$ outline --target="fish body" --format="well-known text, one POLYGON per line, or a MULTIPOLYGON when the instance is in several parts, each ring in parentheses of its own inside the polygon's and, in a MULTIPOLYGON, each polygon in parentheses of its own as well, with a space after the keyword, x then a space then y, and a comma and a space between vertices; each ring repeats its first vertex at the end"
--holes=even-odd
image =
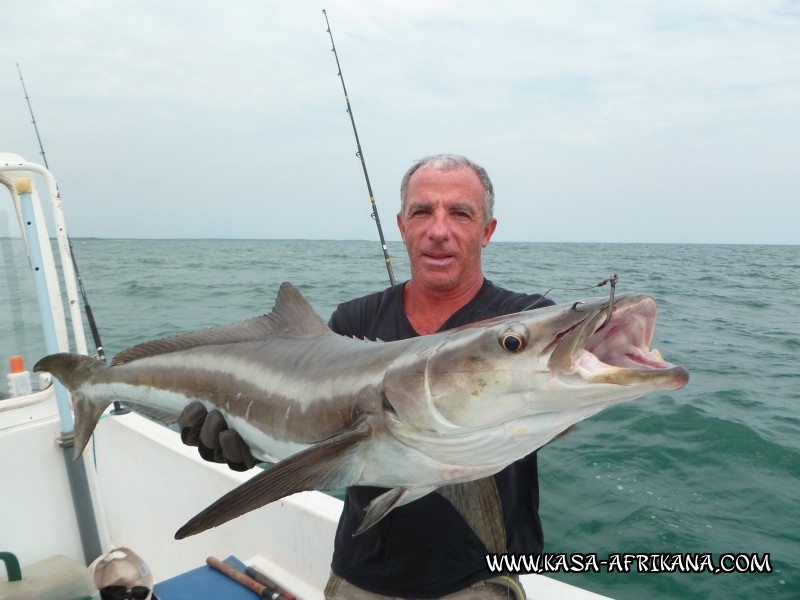
POLYGON ((190 401, 200 401, 209 409, 218 409, 259 459, 278 463, 221 498, 185 525, 175 537, 192 535, 295 492, 369 485, 390 488, 371 505, 361 529, 371 526, 391 510, 435 490, 486 478, 545 444, 573 424, 605 408, 655 391, 681 388, 689 380, 685 368, 668 363, 650 346, 656 317, 655 301, 645 294, 619 294, 609 320, 609 300, 599 299, 521 312, 431 335, 391 342, 359 340, 334 334, 293 286, 284 283, 272 313, 240 323, 135 346, 118 354, 110 366, 83 355, 57 354, 43 358, 33 369, 50 372, 71 391, 75 408, 75 453, 81 454, 103 412, 115 399, 170 424, 190 401))

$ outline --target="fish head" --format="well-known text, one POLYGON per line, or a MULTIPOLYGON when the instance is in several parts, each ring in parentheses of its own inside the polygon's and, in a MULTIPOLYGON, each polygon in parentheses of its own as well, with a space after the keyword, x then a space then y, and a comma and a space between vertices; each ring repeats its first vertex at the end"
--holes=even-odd
POLYGON ((688 382, 688 373, 684 368, 667 362, 656 349, 650 349, 656 320, 656 303, 650 295, 630 293, 617 296, 609 318, 609 299, 594 299, 522 312, 486 320, 438 334, 436 342, 419 361, 415 381, 408 381, 406 396, 391 407, 408 427, 456 434, 460 429, 488 427, 524 416, 565 413, 575 416, 574 422, 605 407, 656 391, 678 389, 688 382))

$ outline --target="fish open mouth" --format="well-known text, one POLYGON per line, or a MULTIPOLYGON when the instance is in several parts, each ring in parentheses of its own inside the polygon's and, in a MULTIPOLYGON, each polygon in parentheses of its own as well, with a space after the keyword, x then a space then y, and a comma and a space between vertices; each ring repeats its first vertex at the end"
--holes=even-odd
POLYGON ((566 333, 551 358, 550 365, 569 375, 576 375, 587 382, 626 385, 658 383, 659 387, 667 389, 678 389, 688 383, 688 372, 684 368, 668 362, 663 358, 658 350, 650 348, 656 321, 656 303, 650 296, 636 294, 622 297, 614 304, 611 319, 607 318, 608 311, 607 306, 586 318, 566 333))

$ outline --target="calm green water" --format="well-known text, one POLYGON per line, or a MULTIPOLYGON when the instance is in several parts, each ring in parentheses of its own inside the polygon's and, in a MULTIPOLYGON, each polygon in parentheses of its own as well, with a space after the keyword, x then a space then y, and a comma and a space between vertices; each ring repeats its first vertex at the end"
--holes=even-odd
MULTIPOLYGON (((800 598, 800 302, 800 247, 493 243, 485 252, 485 273, 496 283, 519 291, 540 292, 548 289, 588 287, 616 272, 620 275, 617 290, 651 292, 660 306, 654 344, 669 361, 687 366, 692 376, 688 386, 676 392, 652 395, 602 413, 580 424, 573 433, 540 451, 542 506, 547 551, 607 555, 614 553, 769 553, 772 574, 611 573, 556 575, 559 579, 620 599, 663 598, 800 598)), ((377 242, 75 240, 75 252, 108 355, 138 342, 246 318, 271 310, 279 283, 291 280, 325 319, 340 301, 383 288, 388 280, 377 242)), ((407 279, 409 269, 401 244, 389 244, 397 279, 407 279)), ((604 288, 591 291, 553 290, 549 295, 559 303, 609 292, 604 288)))

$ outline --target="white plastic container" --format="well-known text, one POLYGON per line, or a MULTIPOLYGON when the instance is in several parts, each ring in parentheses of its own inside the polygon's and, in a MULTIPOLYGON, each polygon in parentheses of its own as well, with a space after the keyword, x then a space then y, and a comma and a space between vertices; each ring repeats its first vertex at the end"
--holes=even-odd
POLYGON ((29 371, 25 370, 23 356, 15 355, 10 358, 10 368, 11 372, 7 375, 8 388, 10 398, 31 394, 33 392, 31 378, 29 371))

